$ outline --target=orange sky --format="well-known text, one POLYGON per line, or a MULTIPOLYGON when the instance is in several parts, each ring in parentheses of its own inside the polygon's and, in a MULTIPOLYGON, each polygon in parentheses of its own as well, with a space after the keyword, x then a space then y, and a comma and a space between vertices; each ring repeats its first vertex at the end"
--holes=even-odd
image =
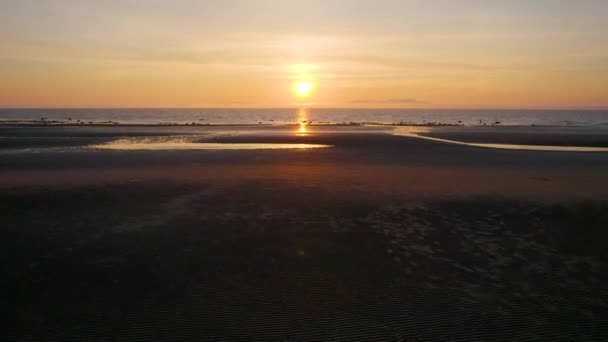
POLYGON ((297 105, 352 107, 430 107, 591 108, 608 106, 608 20, 608 2, 589 0, 584 6, 545 0, 508 3, 472 0, 460 5, 452 1, 311 1, 298 5, 290 1, 227 1, 213 4, 194 1, 90 1, 11 0, 0 3, 0 107, 279 107, 297 105), (292 85, 300 79, 313 83, 313 91, 307 97, 298 97, 292 85))

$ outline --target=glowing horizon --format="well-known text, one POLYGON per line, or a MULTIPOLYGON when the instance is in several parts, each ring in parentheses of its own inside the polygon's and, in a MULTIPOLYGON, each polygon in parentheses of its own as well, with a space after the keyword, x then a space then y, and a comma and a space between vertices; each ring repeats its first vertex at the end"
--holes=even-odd
POLYGON ((189 0, 173 2, 93 1, 7 0, 0 5, 0 107, 124 108, 139 107, 177 108, 232 107, 284 107, 297 106, 366 108, 608 108, 608 44, 604 44, 608 31, 608 1, 591 0, 581 4, 540 0, 534 3, 473 0, 457 4, 452 1, 327 1, 313 0, 297 3, 274 0, 246 1, 231 0, 213 4, 189 0))

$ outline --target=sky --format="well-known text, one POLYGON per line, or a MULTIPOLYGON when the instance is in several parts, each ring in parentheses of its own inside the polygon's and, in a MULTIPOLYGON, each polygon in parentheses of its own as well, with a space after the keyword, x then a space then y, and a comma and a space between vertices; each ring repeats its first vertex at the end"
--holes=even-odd
POLYGON ((453 0, 311 0, 307 1, 275 0, 162 1, 158 0, 0 0, 0 107, 281 107, 306 105, 320 107, 468 108, 608 108, 608 0, 537 0, 533 1, 453 0), (303 96, 293 90, 296 82, 308 82, 311 92, 303 96))

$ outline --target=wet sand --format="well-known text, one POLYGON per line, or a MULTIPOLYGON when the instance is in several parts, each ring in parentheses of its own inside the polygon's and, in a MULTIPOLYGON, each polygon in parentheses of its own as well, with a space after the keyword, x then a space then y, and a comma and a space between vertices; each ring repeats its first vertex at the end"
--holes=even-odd
MULTIPOLYGON (((486 149, 394 135, 392 127, 250 127, 93 127, 0 127, 0 204, 4 234, 0 247, 6 300, 2 310, 9 321, 2 337, 9 340, 330 340, 602 340, 608 338, 608 282, 606 242, 608 238, 608 153, 547 152, 486 149), (92 147, 121 139, 137 143, 278 144, 319 144, 332 146, 318 149, 184 150, 104 150, 92 147)), ((474 138, 479 142, 495 143, 504 131, 496 133, 474 138)), ((534 141, 562 141, 550 129, 534 141)), ((512 130, 508 143, 531 143, 514 138, 529 133, 512 130)), ((565 133, 579 144, 589 137, 570 131, 565 133)))

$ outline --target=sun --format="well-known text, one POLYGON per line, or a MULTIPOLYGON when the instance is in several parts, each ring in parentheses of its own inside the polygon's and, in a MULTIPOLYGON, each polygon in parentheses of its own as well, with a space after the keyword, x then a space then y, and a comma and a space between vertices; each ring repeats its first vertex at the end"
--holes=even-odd
POLYGON ((294 84, 294 90, 297 95, 303 97, 309 95, 312 89, 312 83, 307 81, 299 81, 294 84))

